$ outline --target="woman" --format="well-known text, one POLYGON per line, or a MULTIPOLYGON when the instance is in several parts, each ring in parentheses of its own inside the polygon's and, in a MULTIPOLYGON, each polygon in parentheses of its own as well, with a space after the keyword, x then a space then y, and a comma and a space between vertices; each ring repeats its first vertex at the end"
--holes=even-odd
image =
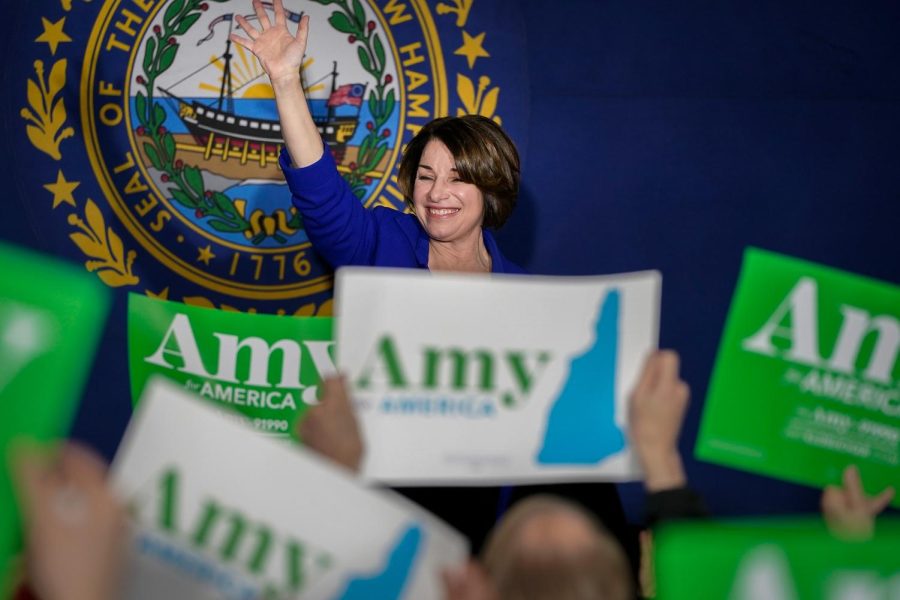
MULTIPOLYGON (((275 94, 286 150, 280 161, 312 246, 335 268, 347 265, 371 265, 465 272, 522 273, 523 269, 504 258, 486 227, 500 227, 514 209, 520 170, 518 153, 508 136, 491 120, 474 116, 438 119, 425 126, 408 145, 399 169, 398 183, 413 214, 382 208, 366 211, 340 176, 313 120, 301 84, 299 72, 308 37, 308 16, 302 18, 295 36, 289 32, 281 0, 274 0, 274 23, 259 0, 253 0, 259 29, 240 16, 234 15, 247 37, 232 34, 231 39, 256 55, 270 79, 275 94)), ((515 488, 402 488, 401 492, 466 534, 476 552, 490 528, 512 500, 544 489, 543 485, 515 488)), ((599 517, 613 532, 624 536, 625 518, 615 488, 610 484, 575 486, 550 488, 604 512, 599 517)))
POLYGON ((308 16, 302 18, 295 36, 288 31, 281 1, 274 2, 275 19, 273 24, 261 2, 254 0, 260 30, 239 15, 235 18, 249 38, 232 34, 231 39, 256 55, 269 77, 274 90, 287 152, 282 153, 280 163, 313 246, 335 268, 346 265, 374 265, 468 272, 522 273, 522 269, 504 258, 486 227, 501 227, 514 208, 518 191, 519 157, 513 143, 494 121, 478 116, 436 119, 424 127, 408 145, 399 169, 399 185, 412 214, 381 208, 365 210, 335 167, 309 111, 299 74, 308 36, 308 16))

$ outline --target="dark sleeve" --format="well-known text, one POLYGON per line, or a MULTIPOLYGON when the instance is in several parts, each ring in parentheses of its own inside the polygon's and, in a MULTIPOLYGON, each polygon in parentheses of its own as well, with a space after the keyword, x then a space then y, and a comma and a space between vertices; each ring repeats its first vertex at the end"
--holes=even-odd
POLYGON ((378 228, 371 211, 366 210, 337 170, 332 156, 327 147, 323 155, 317 162, 305 167, 297 168, 291 166, 291 160, 286 150, 282 150, 279 161, 292 196, 292 202, 303 218, 304 228, 317 252, 323 256, 335 269, 345 265, 369 265, 373 263, 374 250, 377 243, 378 228))
POLYGON ((709 512, 702 497, 689 487, 680 487, 647 494, 645 505, 645 524, 649 527, 655 526, 662 522, 681 519, 704 518, 709 517, 709 512))

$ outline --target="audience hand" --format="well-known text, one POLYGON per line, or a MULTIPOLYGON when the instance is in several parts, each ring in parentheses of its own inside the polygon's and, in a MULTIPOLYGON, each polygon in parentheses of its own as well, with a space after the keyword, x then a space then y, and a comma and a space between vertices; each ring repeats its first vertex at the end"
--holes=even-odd
POLYGON ((69 443, 56 452, 38 448, 17 448, 12 457, 17 493, 25 525, 27 575, 30 586, 42 600, 104 600, 116 597, 126 541, 126 525, 125 512, 107 485, 105 464, 97 455, 83 447, 69 443))
POLYGON ((689 388, 679 375, 679 356, 675 351, 661 350, 648 357, 638 383, 630 398, 630 439, 645 472, 645 488, 651 492, 681 487, 686 484, 683 464, 677 446, 677 442, 689 400, 689 388))
POLYGON ((499 600, 498 594, 484 569, 476 561, 471 561, 457 569, 448 569, 444 571, 443 576, 445 595, 445 600, 499 600))
POLYGON ((358 473, 364 452, 363 443, 358 424, 343 378, 336 376, 325 378, 322 383, 323 389, 319 404, 309 409, 299 426, 299 436, 305 445, 322 455, 358 473))
POLYGON ((843 472, 843 487, 835 486, 826 486, 821 499, 821 507, 827 525, 835 536, 848 541, 861 541, 871 538, 874 533, 875 517, 888 506, 894 495, 894 489, 889 487, 873 497, 867 496, 863 489, 859 472, 856 466, 848 465, 843 472))

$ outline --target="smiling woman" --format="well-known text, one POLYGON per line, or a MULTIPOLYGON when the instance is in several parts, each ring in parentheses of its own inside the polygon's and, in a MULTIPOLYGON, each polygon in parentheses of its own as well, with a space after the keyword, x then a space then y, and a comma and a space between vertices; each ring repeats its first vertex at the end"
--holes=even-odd
POLYGON ((492 258, 484 243, 483 227, 501 227, 514 208, 518 191, 519 157, 514 145, 502 129, 491 120, 476 115, 455 118, 448 117, 434 120, 423 128, 408 145, 399 169, 398 184, 413 212, 429 237, 429 268, 439 270, 487 272, 492 271, 492 258))
MULTIPOLYGON (((300 72, 309 32, 309 17, 303 17, 295 34, 290 33, 281 0, 273 0, 274 22, 261 1, 253 0, 257 21, 252 25, 242 16, 234 15, 247 38, 232 33, 231 40, 255 54, 268 75, 274 91, 285 147, 279 160, 295 206, 303 218, 303 227, 316 250, 334 269, 347 265, 360 265, 490 273, 522 273, 524 269, 505 259, 488 229, 501 226, 513 210, 518 192, 520 164, 515 145, 494 121, 478 116, 447 117, 428 122, 408 144, 399 168, 397 184, 406 201, 408 212, 382 207, 367 209, 339 171, 314 121, 301 84, 300 72)), ((503 503, 498 487, 476 488, 403 488, 402 493, 465 533, 476 550, 503 503)), ((367 126, 376 136, 389 137, 390 131, 370 122, 367 126)), ((362 101, 352 86, 347 88, 344 101, 362 101)), ((364 172, 365 178, 388 175, 364 172)), ((351 161, 350 172, 360 166, 351 161)))
POLYGON ((511 273, 524 272, 501 254, 493 237, 485 228, 502 226, 515 205, 519 179, 519 157, 513 143, 496 123, 481 116, 445 117, 426 124, 410 142, 399 168, 399 185, 412 214, 382 207, 366 210, 345 179, 340 175, 313 119, 301 85, 300 74, 309 30, 308 16, 301 19, 296 34, 290 33, 281 1, 274 2, 274 23, 261 2, 254 1, 258 27, 239 16, 234 17, 248 37, 232 34, 231 40, 256 55, 269 77, 274 92, 285 143, 280 162, 293 197, 293 204, 302 215, 304 227, 313 246, 335 268, 346 265, 390 266, 449 271, 511 273))

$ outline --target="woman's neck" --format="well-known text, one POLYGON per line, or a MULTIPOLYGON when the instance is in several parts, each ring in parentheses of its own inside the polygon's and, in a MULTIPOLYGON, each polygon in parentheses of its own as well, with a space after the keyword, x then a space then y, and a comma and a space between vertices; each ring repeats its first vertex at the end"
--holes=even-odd
POLYGON ((467 241, 453 242, 442 242, 433 239, 429 240, 428 268, 433 271, 472 272, 490 273, 492 269, 492 259, 484 244, 483 233, 479 230, 478 235, 467 241))

